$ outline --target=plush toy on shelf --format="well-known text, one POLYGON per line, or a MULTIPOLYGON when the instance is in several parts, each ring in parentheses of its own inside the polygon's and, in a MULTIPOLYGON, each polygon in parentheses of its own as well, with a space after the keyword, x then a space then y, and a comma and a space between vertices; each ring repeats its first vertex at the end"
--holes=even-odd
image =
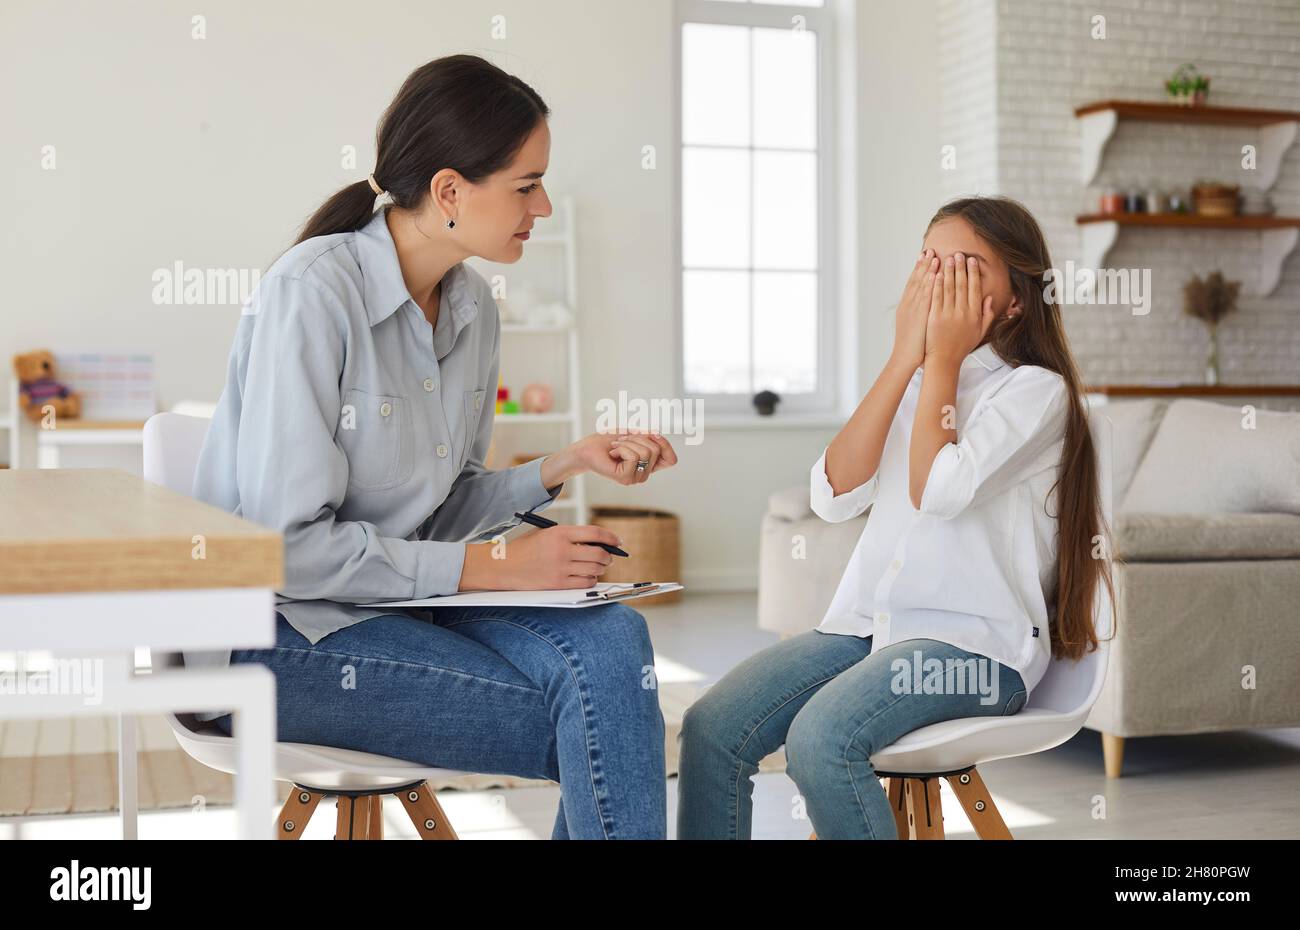
POLYGON ((41 423, 46 406, 53 408, 56 423, 59 418, 77 419, 81 412, 81 397, 66 385, 56 379, 53 354, 47 350, 38 350, 15 355, 13 359, 14 372, 20 383, 19 392, 19 404, 33 422, 41 423))
POLYGON ((503 379, 503 375, 499 375, 497 395, 496 410, 497 414, 515 414, 519 412, 519 402, 510 399, 510 393, 508 388, 504 384, 503 379))

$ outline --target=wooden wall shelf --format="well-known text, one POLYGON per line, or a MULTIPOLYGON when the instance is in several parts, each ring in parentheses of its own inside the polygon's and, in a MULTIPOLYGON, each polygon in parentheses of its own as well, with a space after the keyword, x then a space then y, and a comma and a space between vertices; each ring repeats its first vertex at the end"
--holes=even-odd
POLYGON ((1300 121, 1300 111, 1203 105, 1197 106, 1187 106, 1158 102, 1113 100, 1105 100, 1084 105, 1075 109, 1075 117, 1081 117, 1104 111, 1113 111, 1118 118, 1145 121, 1216 125, 1231 125, 1262 126, 1291 121, 1300 121))
POLYGON ((1101 269, 1109 252, 1116 242, 1121 227, 1139 227, 1173 229, 1203 229, 1236 230, 1258 233, 1259 238, 1258 275, 1254 281, 1246 281, 1245 291, 1252 296, 1266 296, 1274 290, 1280 279, 1282 264, 1300 241, 1300 217, 1256 216, 1239 215, 1219 217, 1172 213, 1154 214, 1127 213, 1123 214, 1087 214, 1076 217, 1076 223, 1081 226, 1081 250, 1083 266, 1089 269, 1101 269))
POLYGON ((1129 384, 1088 386, 1085 393, 1101 394, 1113 397, 1128 396, 1154 396, 1177 397, 1208 396, 1226 397, 1247 396, 1300 396, 1300 385, 1158 385, 1154 386, 1129 384))
POLYGON ((1081 169, 1083 185, 1091 184, 1096 177, 1104 150, 1121 119, 1134 121, 1176 123, 1192 125, 1222 125, 1251 127, 1259 129, 1256 167, 1262 191, 1271 188, 1276 181, 1283 154, 1295 141, 1300 120, 1300 112, 1295 111, 1252 108, 1209 106, 1182 106, 1166 103, 1113 100, 1106 100, 1080 106, 1073 111, 1081 126, 1081 169))
POLYGON ((1300 217, 1288 217, 1253 215, 1209 216, 1190 213, 1165 213, 1155 214, 1133 213, 1096 213, 1077 216, 1076 222, 1081 225, 1093 223, 1117 223, 1122 226, 1229 229, 1240 229, 1255 230, 1300 227, 1300 217))

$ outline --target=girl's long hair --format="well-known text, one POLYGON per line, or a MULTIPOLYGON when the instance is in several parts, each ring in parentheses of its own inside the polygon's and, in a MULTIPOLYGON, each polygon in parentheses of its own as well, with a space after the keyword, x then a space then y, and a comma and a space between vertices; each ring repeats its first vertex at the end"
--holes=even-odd
POLYGON ((1109 531, 1102 510, 1096 451, 1092 441, 1078 371, 1068 345, 1059 304, 1046 298, 1045 273, 1053 267, 1043 233, 1031 213, 1021 204, 1006 197, 973 197, 954 200, 942 206, 928 224, 955 217, 964 220, 1008 265, 1012 292, 1024 308, 1018 316, 996 320, 986 340, 1002 358, 1014 365, 1036 365, 1057 373, 1067 382, 1069 406, 1061 464, 1054 490, 1058 515, 1057 578, 1049 603, 1052 656, 1078 659, 1099 645, 1094 615, 1099 584, 1104 584, 1110 596, 1113 638, 1115 617, 1109 531))
MULTIPOLYGON (((548 106, 528 84, 478 56, 456 55, 435 59, 410 73, 377 126, 375 181, 400 209, 418 209, 427 198, 432 177, 443 168, 452 168, 474 183, 507 166, 535 127, 550 114, 548 106)), ((367 179, 340 189, 311 216, 298 236, 297 243, 313 237, 357 230, 372 218, 376 196, 367 179)))

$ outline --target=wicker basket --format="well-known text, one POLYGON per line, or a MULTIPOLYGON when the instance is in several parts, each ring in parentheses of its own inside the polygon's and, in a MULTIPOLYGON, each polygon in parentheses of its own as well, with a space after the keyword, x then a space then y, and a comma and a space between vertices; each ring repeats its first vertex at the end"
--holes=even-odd
MULTIPOLYGON (((629 554, 628 558, 617 557, 600 578, 601 582, 628 583, 641 581, 680 582, 680 527, 678 518, 673 514, 655 510, 602 506, 592 508, 590 523, 611 530, 623 540, 623 547, 629 554)), ((658 595, 650 595, 636 600, 645 603, 664 604, 680 602, 682 592, 678 590, 658 595)))

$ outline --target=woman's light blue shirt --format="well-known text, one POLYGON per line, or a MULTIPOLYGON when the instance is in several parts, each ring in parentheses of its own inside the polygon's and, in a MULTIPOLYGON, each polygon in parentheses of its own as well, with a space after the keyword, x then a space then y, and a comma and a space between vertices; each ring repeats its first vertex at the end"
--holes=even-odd
MULTIPOLYGON (((460 262, 445 275, 435 328, 407 291, 383 209, 359 231, 312 238, 291 248, 264 275, 241 317, 229 358, 226 382, 198 461, 192 496, 284 534, 284 583, 275 608, 313 644, 332 631, 393 610, 350 606, 356 602, 411 599, 457 592, 468 540, 488 539, 519 523, 513 512, 548 506, 563 486, 547 490, 541 481, 541 458, 507 470, 488 470, 483 464, 491 440, 499 365, 500 323, 497 305, 483 276, 460 262)), ((186 653, 186 665, 226 666, 230 652, 186 653)))

